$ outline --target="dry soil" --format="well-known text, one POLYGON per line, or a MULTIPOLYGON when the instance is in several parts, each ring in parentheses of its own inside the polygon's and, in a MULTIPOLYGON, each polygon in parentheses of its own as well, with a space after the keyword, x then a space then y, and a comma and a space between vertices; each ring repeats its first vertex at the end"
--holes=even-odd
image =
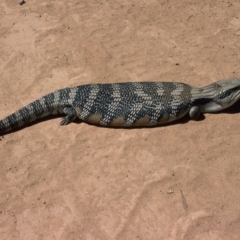
MULTIPOLYGON (((59 127, 60 118, 41 122, 5 136, 0 140, 0 239, 47 240, 59 239, 110 240, 166 240, 239 239, 240 231, 240 102, 236 108, 220 114, 205 114, 205 118, 200 121, 186 121, 171 125, 148 129, 110 129, 97 127, 82 123, 59 127)), ((3 118, 32 101, 50 92, 64 87, 90 83, 101 83, 131 81, 166 81, 183 82, 196 86, 203 86, 218 80, 233 77, 240 77, 240 0, 202 0, 134 0, 130 1, 114 0, 27 0, 21 7, 17 0, 0 0, 0 118, 3 118)))

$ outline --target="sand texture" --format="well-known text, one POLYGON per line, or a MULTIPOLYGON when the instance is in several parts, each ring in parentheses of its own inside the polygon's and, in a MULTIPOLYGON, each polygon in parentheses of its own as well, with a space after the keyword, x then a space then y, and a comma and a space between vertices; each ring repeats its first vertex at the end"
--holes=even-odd
MULTIPOLYGON (((67 126, 59 126, 60 118, 43 121, 0 138, 0 239, 47 240, 165 240, 240 239, 240 102, 234 108, 219 114, 208 114, 200 121, 185 120, 176 124, 147 129, 116 129, 102 128, 82 123, 73 123, 67 126)), ((0 120, 36 99, 57 89, 89 83, 102 83, 136 81, 165 81, 182 82, 195 86, 204 86, 218 80, 233 77, 240 77, 240 0, 207 1, 189 0, 135 0, 129 1, 111 0, 26 0, 26 4, 20 5, 18 0, 0 0, 0 120)))

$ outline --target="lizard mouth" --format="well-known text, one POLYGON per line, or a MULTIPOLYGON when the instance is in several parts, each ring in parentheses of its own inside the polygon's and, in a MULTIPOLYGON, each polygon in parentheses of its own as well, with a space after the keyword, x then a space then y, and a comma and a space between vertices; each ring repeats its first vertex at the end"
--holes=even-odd
POLYGON ((240 90, 240 86, 236 86, 238 87, 232 88, 232 91, 240 90))

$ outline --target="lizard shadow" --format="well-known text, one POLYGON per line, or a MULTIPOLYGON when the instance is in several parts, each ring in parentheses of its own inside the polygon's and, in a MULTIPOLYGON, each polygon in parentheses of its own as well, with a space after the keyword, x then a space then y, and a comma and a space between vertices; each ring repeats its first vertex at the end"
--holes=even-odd
MULTIPOLYGON (((147 126, 141 127, 137 126, 133 127, 121 127, 103 126, 97 125, 97 127, 103 128, 122 129, 130 130, 132 129, 153 128, 157 128, 175 125, 178 124, 185 124, 192 120, 190 119, 188 114, 182 118, 176 121, 164 124, 152 126, 147 126)), ((55 116, 49 116, 42 119, 36 120, 35 122, 27 124, 26 126, 20 127, 16 129, 3 134, 2 136, 0 133, 0 137, 3 136, 19 131, 25 128, 27 128, 40 123, 50 121, 48 120, 58 119, 62 116, 63 117, 64 115, 59 115, 55 116)), ((219 112, 213 113, 210 114, 236 114, 240 113, 240 103, 238 103, 226 109, 219 112)), ((77 124, 85 123, 89 125, 96 126, 95 124, 85 122, 79 119, 77 119, 72 123, 77 124)), ((197 120, 194 121, 203 121, 206 117, 203 115, 205 114, 201 114, 197 120)))

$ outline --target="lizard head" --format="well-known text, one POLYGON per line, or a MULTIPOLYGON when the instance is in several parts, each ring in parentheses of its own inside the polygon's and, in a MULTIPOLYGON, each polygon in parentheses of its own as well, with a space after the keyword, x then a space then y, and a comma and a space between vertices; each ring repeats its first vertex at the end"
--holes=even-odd
POLYGON ((216 112, 222 110, 231 106, 235 103, 240 99, 240 79, 234 78, 231 79, 223 80, 217 82, 210 85, 209 84, 210 89, 214 90, 215 88, 215 93, 213 99, 209 102, 206 104, 202 106, 202 112, 216 112))
POLYGON ((231 106, 232 105, 240 99, 240 79, 234 78, 233 79, 223 80, 217 82, 218 85, 220 85, 220 91, 216 98, 218 99, 215 99, 227 107, 231 106))
POLYGON ((216 83, 221 86, 223 91, 226 90, 232 90, 230 89, 234 90, 235 88, 240 89, 240 79, 236 78, 232 78, 230 79, 217 81, 216 83))

